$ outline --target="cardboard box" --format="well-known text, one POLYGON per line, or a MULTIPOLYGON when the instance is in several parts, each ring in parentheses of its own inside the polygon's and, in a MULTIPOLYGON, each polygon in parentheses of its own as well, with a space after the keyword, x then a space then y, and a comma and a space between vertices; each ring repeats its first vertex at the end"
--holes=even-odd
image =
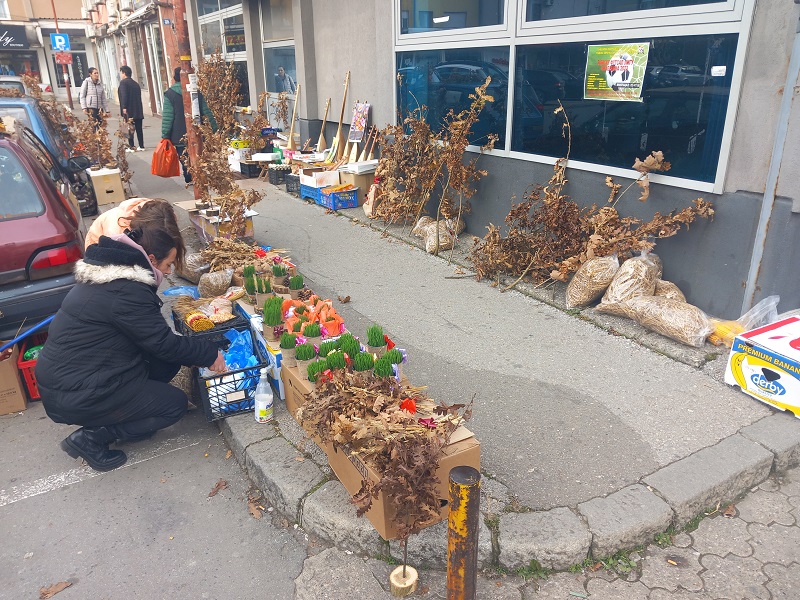
POLYGON ((365 196, 369 191, 370 187, 374 181, 375 173, 361 174, 356 174, 345 172, 340 172, 340 180, 341 184, 351 184, 357 188, 358 194, 358 207, 364 204, 365 196))
POLYGON ((90 175, 96 195, 98 205, 102 205, 122 202, 126 199, 119 169, 108 169, 105 168, 97 170, 89 170, 90 175))
MULTIPOLYGON (((27 398, 22 383, 17 365, 19 353, 18 346, 15 344, 12 348, 5 350, 0 357, 0 415, 4 415, 25 410, 27 406, 27 398)), ((1 345, 6 342, 0 342, 1 345)))
POLYGON ((300 183, 311 187, 320 188, 340 184, 339 172, 326 170, 321 167, 309 168, 300 169, 299 173, 300 177, 300 183))
MULTIPOLYGON (((444 449, 437 474, 440 482, 437 488, 442 505, 439 517, 427 525, 432 525, 447 517, 449 510, 447 503, 449 497, 448 480, 450 470, 457 466, 472 466, 480 471, 480 444, 471 431, 461 425, 452 435, 450 443, 444 449)), ((380 479, 379 474, 354 455, 342 448, 336 449, 330 444, 324 443, 313 435, 315 442, 325 451, 332 469, 349 493, 353 495, 358 492, 365 478, 377 483, 380 479)), ((303 405, 313 391, 314 384, 301 378, 297 367, 283 367, 280 374, 284 384, 286 406, 291 415, 296 418, 297 409, 303 405)), ((391 506, 383 493, 373 500, 372 508, 365 515, 384 539, 394 539, 398 535, 392 524, 391 506)))
MULTIPOLYGON (((230 224, 228 219, 222 220, 218 216, 210 217, 205 215, 203 211, 196 209, 194 200, 177 202, 173 205, 188 211, 189 219, 194 226, 198 234, 206 243, 210 243, 216 237, 221 237, 228 238, 231 236, 230 229, 230 224)), ((248 209, 245 213, 245 228, 244 237, 254 237, 254 230, 252 217, 259 213, 248 209)))
POLYGON ((733 386, 738 386, 744 393, 781 410, 788 410, 800 419, 800 317, 791 317, 741 334, 734 339, 725 373, 725 382, 733 386))

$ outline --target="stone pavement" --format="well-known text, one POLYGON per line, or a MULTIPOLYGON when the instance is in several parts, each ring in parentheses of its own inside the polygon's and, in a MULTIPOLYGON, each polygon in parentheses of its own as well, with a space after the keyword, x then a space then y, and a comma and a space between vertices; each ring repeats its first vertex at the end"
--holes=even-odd
MULTIPOLYGON (((258 241, 289 248, 314 289, 326 294, 351 293, 355 302, 341 306, 347 322, 358 332, 371 322, 383 322, 398 343, 409 349, 412 380, 429 382, 432 394, 450 401, 481 392, 472 428, 482 442, 483 482, 479 555, 482 598, 555 598, 586 597, 630 599, 789 598, 798 574, 797 514, 800 425, 791 415, 779 414, 727 388, 707 373, 674 362, 515 292, 504 295, 455 274, 452 266, 395 241, 403 232, 390 229, 394 242, 348 219, 335 219, 267 184, 250 180, 239 183, 266 190, 255 222, 258 241), (676 533, 673 547, 651 546, 630 555, 618 551, 645 546, 666 531, 678 531, 721 503, 718 510, 692 533, 676 533), (604 562, 613 569, 552 575, 542 582, 521 579, 548 570, 562 571, 609 556, 604 562), (508 328, 501 317, 524 311, 531 316, 525 340, 517 340, 520 325, 508 328), (749 492, 735 518, 718 516, 729 502, 749 492), (343 273, 340 256, 343 250, 354 260, 343 273), (475 313, 489 319, 488 325, 473 322, 475 313), (519 364, 497 363, 501 356, 519 364)), ((247 415, 226 419, 220 427, 241 465, 286 522, 298 524, 312 537, 334 546, 308 559, 297 584, 297 597, 338 598, 337 591, 352 586, 321 586, 319 573, 363 582, 364 597, 384 597, 387 563, 355 556, 401 556, 397 543, 382 541, 365 519, 357 519, 343 487, 333 478, 324 458, 278 401, 275 424, 263 426, 247 415)), ((426 569, 422 579, 430 597, 438 597, 446 555, 446 526, 439 524, 414 537, 409 544, 410 564, 426 569)), ((140 194, 157 196, 155 183, 135 177, 140 194)))

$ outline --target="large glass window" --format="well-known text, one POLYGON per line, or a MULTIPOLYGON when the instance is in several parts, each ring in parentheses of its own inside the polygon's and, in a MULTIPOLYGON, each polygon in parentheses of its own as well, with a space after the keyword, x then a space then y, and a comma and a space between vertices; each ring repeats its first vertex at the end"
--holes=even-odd
POLYGON ((469 107, 471 103, 470 94, 485 81, 487 76, 492 77, 487 93, 494 97, 494 102, 487 103, 474 127, 470 142, 475 145, 482 145, 488 140, 488 134, 493 133, 499 136, 494 148, 505 148, 505 137, 509 78, 508 73, 509 47, 491 47, 486 48, 401 52, 397 52, 398 86, 398 108, 402 116, 424 106, 426 119, 434 130, 439 130, 447 113, 451 109, 458 112, 469 107))
POLYGON ((572 139, 570 159, 629 169, 636 157, 643 158, 652 151, 661 150, 672 165, 669 175, 706 182, 715 181, 738 36, 734 34, 717 35, 628 40, 628 43, 649 42, 650 46, 640 102, 584 99, 587 43, 573 43, 521 46, 517 48, 514 109, 511 150, 560 158, 567 153, 567 142, 562 136, 562 117, 553 113, 561 101, 570 120, 572 139))
POLYGON ((504 23, 504 0, 401 0, 400 5, 401 18, 400 25, 402 34, 470 28, 498 25, 504 23))
POLYGON ((243 14, 230 17, 223 20, 225 43, 225 52, 242 52, 246 51, 243 14))
POLYGON ((222 51, 222 43, 221 26, 219 20, 214 20, 209 22, 200 24, 201 40, 204 54, 211 54, 222 51))
POLYGON ((293 21, 292 0, 270 0, 262 4, 262 38, 264 42, 291 39, 293 38, 293 21))
POLYGON ((272 92, 278 92, 285 91, 293 94, 296 89, 297 77, 295 59, 295 50, 293 45, 289 47, 270 47, 264 49, 264 60, 266 77, 267 91, 272 92))
POLYGON ((587 16, 593 15, 666 8, 671 8, 718 3, 726 0, 570 0, 527 0, 526 21, 535 21, 587 16))
POLYGON ((207 15, 224 9, 242 5, 242 0, 197 0, 198 11, 199 15, 207 15))

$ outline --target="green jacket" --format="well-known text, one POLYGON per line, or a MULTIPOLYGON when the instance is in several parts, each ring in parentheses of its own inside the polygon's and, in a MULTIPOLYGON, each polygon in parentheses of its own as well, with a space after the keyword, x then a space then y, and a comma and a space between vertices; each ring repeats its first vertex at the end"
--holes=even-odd
MULTIPOLYGON (((176 116, 172 101, 166 95, 162 111, 162 139, 171 139, 174 144, 178 145, 181 139, 186 132, 185 125, 182 112, 179 116, 179 120, 176 124, 176 116)), ((201 115, 208 118, 214 132, 217 130, 217 123, 202 94, 199 95, 201 115)), ((182 89, 180 83, 176 83, 168 89, 182 96, 182 89)))

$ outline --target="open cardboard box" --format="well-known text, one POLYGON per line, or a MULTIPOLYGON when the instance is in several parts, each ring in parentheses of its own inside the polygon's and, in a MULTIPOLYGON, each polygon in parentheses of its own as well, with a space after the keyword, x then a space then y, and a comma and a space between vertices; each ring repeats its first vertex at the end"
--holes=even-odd
POLYGON ((329 171, 321 167, 314 167, 310 168, 303 168, 299 170, 300 184, 316 188, 320 188, 340 184, 339 171, 329 171))
MULTIPOLYGON (((452 435, 449 444, 444 447, 437 474, 439 481, 437 488, 441 506, 438 518, 427 524, 432 525, 448 517, 449 509, 449 473, 455 466, 471 466, 480 471, 480 444, 471 431, 462 425, 452 435)), ((315 442, 325 451, 332 469, 351 496, 359 492, 363 480, 367 479, 376 483, 380 480, 379 474, 355 454, 347 452, 343 447, 337 448, 314 437, 315 442)), ((304 403, 313 391, 313 384, 301 378, 297 367, 285 368, 280 369, 286 396, 287 409, 296 418, 297 409, 304 403)), ((392 506, 383 492, 373 501, 371 509, 365 514, 382 538, 388 540, 397 538, 397 532, 393 522, 392 506)))
MULTIPOLYGON (((19 353, 18 345, 16 344, 0 354, 0 415, 4 415, 25 410, 27 406, 27 400, 20 376, 19 370, 17 366, 19 353)), ((0 345, 6 342, 0 341, 0 345)))

